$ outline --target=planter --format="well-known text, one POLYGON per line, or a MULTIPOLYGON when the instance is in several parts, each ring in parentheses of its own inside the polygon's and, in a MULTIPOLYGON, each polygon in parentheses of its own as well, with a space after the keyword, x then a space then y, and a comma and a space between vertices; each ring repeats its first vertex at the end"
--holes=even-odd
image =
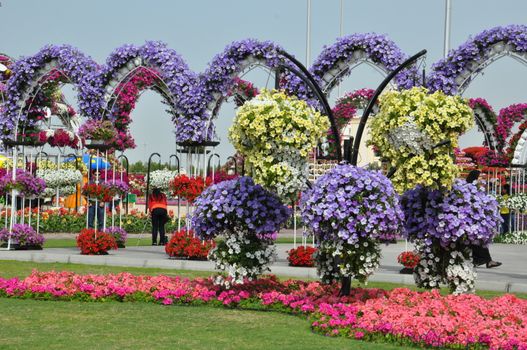
POLYGON ((40 147, 44 145, 45 144, 44 142, 36 141, 29 141, 11 140, 3 140, 4 145, 8 147, 21 146, 40 147))
POLYGON ((43 250, 43 247, 39 245, 25 245, 21 246, 19 246, 14 250, 43 250))
MULTIPOLYGON (((17 243, 11 243, 10 248, 10 250, 19 250, 20 245, 17 243)), ((8 244, 6 243, 2 243, 4 244, 0 245, 0 248, 7 248, 8 246, 8 244)))
POLYGON ((413 274, 414 270, 414 268, 403 267, 399 272, 401 274, 411 274, 409 275, 413 274))
POLYGON ((102 140, 86 140, 85 146, 87 149, 91 149, 100 150, 102 151, 110 149, 112 146, 106 143, 106 141, 102 140))

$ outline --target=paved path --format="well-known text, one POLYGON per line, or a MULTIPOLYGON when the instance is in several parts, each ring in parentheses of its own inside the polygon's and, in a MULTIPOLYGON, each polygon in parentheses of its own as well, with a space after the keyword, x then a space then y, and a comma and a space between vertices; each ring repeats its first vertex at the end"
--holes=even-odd
MULTIPOLYGON (((50 248, 40 251, 0 251, 0 260, 13 260, 43 262, 56 262, 103 265, 143 267, 213 271, 214 267, 213 263, 205 261, 170 260, 164 252, 164 247, 154 246, 131 246, 111 252, 108 256, 92 256, 80 255, 77 248, 50 248)), ((527 246, 495 244, 490 248, 494 260, 504 262, 501 267, 491 269, 477 268, 478 275, 477 288, 484 290, 491 290, 527 293, 527 246)), ((380 267, 370 280, 406 284, 414 284, 413 277, 409 275, 402 275, 398 273, 401 267, 396 260, 397 255, 406 248, 404 242, 382 247, 382 258, 380 267)), ((316 278, 316 270, 312 268, 289 267, 286 258, 286 251, 292 248, 293 244, 277 244, 278 259, 271 267, 271 272, 278 275, 306 278, 316 278)))

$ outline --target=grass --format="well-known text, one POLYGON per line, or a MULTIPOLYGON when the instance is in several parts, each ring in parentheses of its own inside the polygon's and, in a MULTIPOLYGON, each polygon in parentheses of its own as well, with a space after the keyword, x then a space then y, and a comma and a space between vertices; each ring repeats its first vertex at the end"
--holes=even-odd
POLYGON ((90 348, 113 349, 340 349, 348 348, 359 349, 406 349, 395 345, 355 341, 350 339, 325 337, 310 332, 309 323, 304 319, 294 316, 270 312, 260 312, 222 309, 206 307, 172 306, 168 307, 144 303, 120 303, 116 302, 94 303, 23 300, 0 298, 0 319, 2 339, 2 349, 86 349, 90 348))
MULTIPOLYGON (((167 349, 171 348, 184 349, 339 349, 347 348, 360 349, 411 349, 406 347, 387 344, 363 342, 342 338, 324 337, 311 332, 308 321, 300 317, 277 313, 226 309, 207 306, 164 306, 146 303, 121 303, 113 301, 101 303, 46 301, 0 298, 0 316, 2 349, 80 349, 89 348, 120 349, 167 349)), ((189 278, 210 276, 211 272, 147 268, 51 263, 40 263, 0 260, 0 276, 7 278, 28 276, 34 268, 43 271, 61 271, 66 270, 81 274, 93 273, 100 274, 116 273, 126 271, 134 274, 155 275, 159 274, 184 276, 189 278)), ((394 283, 370 282, 367 287, 389 289, 402 286, 394 283)), ((478 296, 491 297, 502 295, 498 292, 478 291, 478 296)), ((516 294, 520 297, 527 298, 526 294, 516 294)), ((403 286, 416 290, 414 286, 403 286)))
MULTIPOLYGON (((277 313, 240 310, 218 309, 206 306, 200 307, 177 306, 165 307, 159 305, 143 303, 120 303, 116 302, 92 303, 25 300, 0 298, 0 319, 3 349, 29 348, 34 349, 73 349, 94 348, 115 349, 137 349, 141 348, 156 349, 270 349, 339 349, 344 348, 365 349, 405 349, 394 345, 362 342, 348 339, 323 337, 312 333, 306 320, 299 317, 277 313)), ((159 274, 184 276, 189 278, 210 276, 211 272, 174 270, 54 263, 40 263, 9 261, 0 261, 0 274, 3 278, 28 276, 34 268, 43 271, 72 271, 80 274, 95 273, 99 274, 116 273, 124 271, 136 274, 155 275, 159 274)))
MULTIPOLYGON (((44 244, 44 248, 61 248, 76 247, 76 239, 75 241, 76 234, 72 234, 71 238, 47 238, 44 244)), ((137 237, 128 237, 126 245, 129 246, 147 246, 151 244, 151 236, 147 233, 142 236, 141 238, 137 237)), ((293 244, 293 238, 287 237, 279 237, 276 241, 276 243, 283 244, 293 244)), ((302 242, 300 235, 297 240, 298 245, 302 242)))

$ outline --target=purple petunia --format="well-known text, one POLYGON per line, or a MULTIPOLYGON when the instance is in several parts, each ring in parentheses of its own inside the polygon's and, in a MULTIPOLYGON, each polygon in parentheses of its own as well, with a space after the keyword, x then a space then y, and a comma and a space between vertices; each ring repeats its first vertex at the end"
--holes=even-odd
POLYGON ((457 179, 454 184, 451 191, 445 193, 439 190, 430 190, 424 187, 420 186, 406 192, 402 198, 402 207, 406 217, 405 234, 410 241, 420 240, 429 245, 436 239, 440 242, 441 246, 446 247, 454 243, 459 243, 469 245, 480 245, 484 246, 491 242, 498 229, 499 225, 502 221, 499 211, 498 202, 492 197, 473 184, 457 179))
POLYGON ((372 171, 349 165, 339 165, 328 172, 317 180, 311 189, 302 194, 302 216, 303 220, 321 240, 340 241, 350 244, 355 244, 361 237, 376 239, 383 241, 391 241, 401 233, 403 224, 403 214, 399 206, 398 197, 391 183, 384 175, 377 171, 372 171))
POLYGON ((207 188, 194 202, 196 209, 192 216, 192 226, 197 235, 204 239, 210 239, 222 234, 234 231, 252 233, 259 235, 271 236, 283 226, 291 214, 291 210, 282 204, 276 195, 266 190, 261 185, 255 185, 251 177, 241 177, 234 180, 224 181, 207 188))
MULTIPOLYGON (((481 65, 489 59, 494 45, 501 43, 509 46, 509 50, 522 54, 527 53, 527 26, 523 25, 510 25, 502 27, 499 26, 482 32, 467 41, 455 50, 451 50, 446 58, 439 61, 432 66, 432 72, 427 79, 427 87, 432 91, 441 90, 448 94, 454 94, 458 93, 465 88, 470 81, 468 78, 471 73, 476 72, 481 69, 481 65)), ((505 48, 497 49, 497 53, 505 48)))
POLYGON ((0 241, 7 242, 11 237, 11 242, 23 246, 43 246, 45 239, 43 235, 38 233, 30 226, 26 224, 14 224, 12 228, 12 232, 10 234, 8 228, 0 230, 0 241))

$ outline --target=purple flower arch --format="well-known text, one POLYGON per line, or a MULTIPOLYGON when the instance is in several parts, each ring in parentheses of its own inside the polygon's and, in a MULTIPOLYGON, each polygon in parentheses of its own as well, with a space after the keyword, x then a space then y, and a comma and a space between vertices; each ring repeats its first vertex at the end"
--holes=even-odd
POLYGON ((462 94, 474 77, 487 66, 496 60, 506 55, 510 56, 527 65, 527 26, 523 25, 510 25, 503 27, 496 27, 486 30, 471 38, 456 49, 449 52, 447 57, 439 61, 432 66, 432 71, 427 80, 427 86, 431 91, 441 90, 448 94, 462 94))
MULTIPOLYGON (((407 57, 394 42, 383 35, 372 33, 358 33, 338 38, 334 44, 330 46, 325 46, 320 54, 313 64, 310 70, 322 89, 327 94, 347 76, 351 74, 353 68, 362 63, 368 63, 378 68, 387 74, 397 68, 407 57)), ((404 88, 410 88, 416 85, 417 75, 416 67, 412 67, 403 71, 396 76, 396 82, 399 87, 404 88)), ((311 96, 306 87, 298 78, 287 76, 287 80, 286 87, 289 92, 303 98, 307 98, 311 96)))
POLYGON ((195 131, 191 134, 178 132, 178 141, 200 141, 213 139, 215 134, 214 126, 212 122, 225 98, 236 85, 236 77, 246 69, 261 65, 271 68, 275 68, 284 61, 279 52, 281 48, 277 45, 268 41, 263 42, 253 39, 247 39, 234 42, 227 46, 224 51, 213 58, 208 67, 199 77, 197 84, 191 92, 187 94, 183 103, 186 108, 187 117, 194 120, 195 131))
POLYGON ((74 47, 67 45, 49 45, 42 47, 35 55, 19 59, 11 66, 12 74, 8 81, 6 89, 7 93, 7 99, 0 117, 0 130, 6 135, 16 132, 19 122, 27 121, 27 117, 20 112, 25 105, 28 98, 38 90, 38 85, 41 78, 54 69, 58 70, 67 77, 72 84, 78 88, 79 101, 82 101, 84 93, 90 90, 90 86, 86 84, 86 76, 99 68, 97 64, 91 57, 87 56, 74 47))
POLYGON ((149 70, 157 75, 160 83, 156 89, 163 97, 173 113, 172 119, 177 128, 177 135, 185 138, 194 131, 191 120, 180 102, 196 84, 196 74, 190 70, 183 58, 175 51, 169 48, 164 43, 155 41, 147 41, 143 46, 125 45, 120 47, 113 51, 108 58, 105 65, 99 70, 87 76, 91 89, 85 96, 86 98, 81 105, 82 113, 92 118, 101 118, 107 116, 111 111, 110 102, 116 89, 123 80, 130 77, 141 67, 149 70))

